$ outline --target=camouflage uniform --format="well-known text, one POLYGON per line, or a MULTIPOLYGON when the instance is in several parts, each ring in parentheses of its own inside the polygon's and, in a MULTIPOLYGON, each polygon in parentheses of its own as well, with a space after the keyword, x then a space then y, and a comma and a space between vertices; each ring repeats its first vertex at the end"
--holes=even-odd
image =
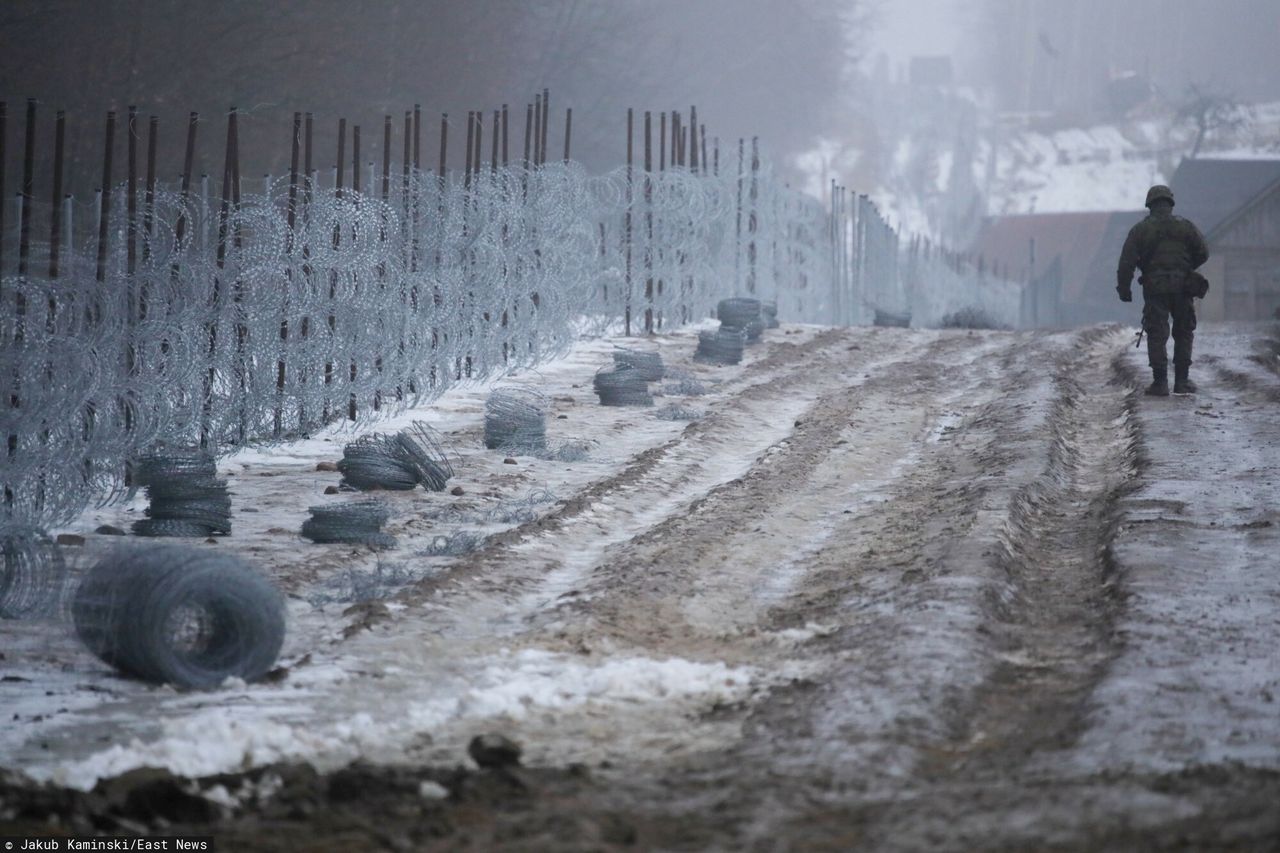
POLYGON ((1140 269, 1144 300, 1142 325, 1148 336, 1148 355, 1154 378, 1151 393, 1167 393, 1167 363, 1166 343, 1170 335, 1170 317, 1174 342, 1173 360, 1178 379, 1175 392, 1195 390, 1188 378, 1196 320, 1189 274, 1208 260, 1209 254, 1203 235, 1192 222, 1169 212, 1174 197, 1167 187, 1155 186, 1148 192, 1147 205, 1153 212, 1131 229, 1123 246, 1117 273, 1117 290, 1122 301, 1132 301, 1131 282, 1135 269, 1140 269), (1168 200, 1169 206, 1158 204, 1159 200, 1168 200))

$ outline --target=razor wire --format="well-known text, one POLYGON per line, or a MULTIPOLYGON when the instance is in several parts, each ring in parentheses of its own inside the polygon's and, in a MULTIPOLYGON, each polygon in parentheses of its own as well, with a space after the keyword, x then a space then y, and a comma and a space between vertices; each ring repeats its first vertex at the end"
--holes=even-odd
MULTIPOLYGON (((0 278, 0 523, 45 527, 69 521, 86 506, 125 495, 133 461, 160 448, 220 456, 248 444, 289 441, 331 425, 360 426, 438 396, 455 383, 489 378, 556 358, 582 333, 616 329, 626 317, 667 328, 709 316, 719 300, 751 286, 748 296, 776 301, 787 319, 821 322, 829 296, 820 285, 830 261, 822 206, 793 192, 763 167, 749 218, 738 208, 737 176, 619 170, 592 177, 575 164, 523 165, 446 178, 415 171, 383 196, 281 178, 233 203, 159 184, 131 229, 123 190, 109 198, 107 242, 99 267, 97 238, 66 225, 54 278, 50 245, 31 245, 27 274, 0 278)), ((98 214, 83 204, 73 216, 86 225, 98 214)), ((33 202, 32 218, 47 222, 48 208, 33 202)))
POLYGON ((303 522, 300 533, 305 538, 317 544, 357 544, 376 549, 394 548, 397 544, 395 537, 382 531, 383 526, 391 517, 390 507, 380 500, 363 500, 309 507, 310 517, 303 522))
POLYGON ((1022 324, 1025 291, 1022 284, 989 274, 966 259, 937 248, 914 245, 904 255, 902 275, 903 285, 910 296, 912 323, 919 326, 955 326, 998 328, 1019 328, 1022 324))
POLYGON ((601 405, 611 407, 622 407, 635 406, 646 407, 655 405, 649 390, 645 372, 628 367, 617 366, 610 368, 602 368, 595 373, 593 380, 593 388, 599 399, 601 405))
POLYGON ((128 547, 110 552, 90 569, 72 600, 72 615, 78 636, 95 655, 129 675, 153 682, 200 689, 216 687, 230 676, 253 682, 272 669, 283 642, 285 621, 283 597, 264 577, 233 555, 175 546, 128 547))
POLYGON ((344 447, 343 458, 336 464, 345 485, 358 489, 412 490, 420 484, 429 491, 442 491, 454 473, 440 434, 424 422, 416 420, 409 428, 394 435, 375 433, 363 436, 344 447))

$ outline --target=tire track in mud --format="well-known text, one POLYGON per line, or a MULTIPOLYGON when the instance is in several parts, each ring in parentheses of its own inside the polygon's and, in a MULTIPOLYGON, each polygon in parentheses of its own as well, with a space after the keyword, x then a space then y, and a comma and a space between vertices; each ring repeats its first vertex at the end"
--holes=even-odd
MULTIPOLYGON (((833 626, 792 651, 817 665, 811 677, 777 689, 754 707, 738 710, 745 732, 737 748, 671 770, 626 795, 681 814, 680 834, 668 835, 655 823, 656 846, 683 847, 700 832, 710 832, 720 846, 771 849, 925 848, 953 834, 977 788, 1012 796, 1031 756, 1068 746, 1078 733, 1090 691, 1115 652, 1111 616, 1120 604, 1109 582, 1108 543, 1115 524, 1114 502, 1132 484, 1137 464, 1136 434, 1127 413, 1134 402, 1131 383, 1117 381, 1113 358, 1123 343, 1111 328, 1014 340, 990 366, 958 384, 961 398, 976 397, 949 430, 924 446, 908 472, 886 487, 890 499, 871 505, 813 555, 811 571, 789 599, 769 610, 768 624, 781 628, 821 620, 833 626), (974 391, 994 378, 1000 390, 985 396, 974 391), (700 814, 718 815, 715 825, 701 823, 700 814)), ((910 404, 910 394, 865 401, 885 412, 910 404)), ((981 843, 996 824, 984 824, 972 838, 981 843)))
MULTIPOLYGON (((1123 603, 1115 587, 1109 547, 1118 523, 1117 501, 1135 485, 1141 455, 1133 410, 1136 392, 1117 354, 1123 343, 1114 331, 1103 327, 1078 334, 1069 353, 1053 367, 1052 402, 1042 431, 1033 430, 1017 453, 1022 463, 1041 457, 1044 470, 1012 495, 997 551, 988 558, 1000 580, 984 590, 981 625, 987 672, 975 689, 955 697, 946 738, 922 744, 917 763, 902 782, 850 809, 838 808, 824 816, 831 825, 849 827, 851 812, 861 813, 860 842, 879 849, 917 849, 945 844, 955 850, 1033 842, 1037 839, 1000 837, 1000 832, 1018 834, 1009 816, 1028 804, 1027 782, 1045 774, 1044 761, 1069 749, 1083 731, 1090 696, 1119 650, 1114 621, 1123 603)), ((823 848, 828 839, 814 839, 823 848)))
POLYGON ((630 767, 609 805, 620 809, 644 802, 655 835, 645 842, 659 848, 738 847, 779 837, 778 828, 825 798, 893 768, 907 769, 918 749, 948 737, 947 726, 929 717, 967 689, 949 676, 948 644, 962 646, 981 618, 971 587, 1001 584, 993 565, 988 579, 951 576, 955 565, 967 569, 997 548, 1011 492, 1006 471, 1022 466, 1029 482, 1044 465, 1005 446, 1011 429, 1040 430, 1033 404, 1041 359, 1051 360, 1061 341, 1025 335, 947 336, 914 358, 907 356, 862 386, 830 395, 813 407, 792 438, 740 480, 711 493, 696 508, 635 538, 602 569, 591 595, 566 607, 585 636, 662 653, 746 662, 775 675, 793 661, 812 667, 813 674, 748 706, 723 708, 711 714, 742 726, 738 745, 723 752, 646 770, 630 767), (793 519, 794 502, 834 499, 835 529, 802 557, 803 566, 781 595, 732 595, 734 585, 754 593, 768 587, 768 548, 750 534, 792 523, 798 539, 828 520, 819 515, 793 519), (970 608, 924 656, 942 659, 936 684, 924 683, 912 664, 933 662, 896 653, 903 633, 932 633, 931 612, 939 606, 970 608), (898 718, 884 707, 912 702, 922 689, 918 712, 898 718))
POLYGON ((955 417, 966 393, 995 378, 1006 362, 1011 340, 952 335, 899 354, 867 379, 835 390, 816 400, 785 439, 774 445, 748 472, 699 498, 682 515, 672 517, 614 548, 584 589, 582 599, 565 605, 566 617, 578 620, 573 633, 675 654, 706 654, 722 659, 751 659, 760 653, 749 641, 753 636, 799 628, 820 614, 808 600, 786 619, 770 613, 804 581, 833 534, 850 523, 849 517, 921 462, 913 447, 924 446, 955 417), (973 372, 963 384, 954 384, 957 366, 973 372))
MULTIPOLYGON (((616 545, 701 501, 707 493, 739 475, 715 470, 716 464, 749 469, 758 453, 766 451, 772 442, 760 440, 770 432, 752 424, 782 412, 783 424, 771 426, 781 440, 792 430, 785 412, 803 413, 824 388, 838 384, 843 371, 868 371, 899 356, 878 357, 866 351, 856 360, 849 358, 849 334, 833 329, 801 345, 781 344, 741 376, 719 388, 728 399, 669 441, 636 455, 621 472, 598 482, 559 504, 553 511, 533 521, 491 537, 483 548, 449 571, 414 584, 396 598, 401 604, 439 607, 446 599, 455 608, 462 599, 485 606, 488 618, 507 622, 509 630, 524 630, 521 624, 510 624, 511 616, 523 617, 551 603, 565 593, 575 594, 575 582, 593 569, 608 547, 616 545), (565 541, 583 526, 594 528, 595 537, 587 536, 585 548, 567 548, 565 541), (820 381, 800 378, 805 374, 821 377, 820 381), (744 453, 739 445, 759 446, 744 453), (796 394, 798 385, 807 385, 803 394, 796 394), (643 507, 637 514, 628 508, 643 507)), ((362 627, 388 617, 374 614, 362 627)))

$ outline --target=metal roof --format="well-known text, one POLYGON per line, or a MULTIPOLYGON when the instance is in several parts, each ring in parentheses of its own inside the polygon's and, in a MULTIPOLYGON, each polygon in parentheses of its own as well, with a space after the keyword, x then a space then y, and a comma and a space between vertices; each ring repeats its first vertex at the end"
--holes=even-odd
POLYGON ((1280 181, 1280 159, 1230 159, 1199 158, 1182 160, 1170 181, 1176 200, 1175 213, 1192 221, 1208 237, 1251 202, 1280 181))
POLYGON ((1025 276, 1030 265, 1031 240, 1035 241, 1035 274, 1043 273, 1058 257, 1062 266, 1064 300, 1073 301, 1112 296, 1111 290, 1115 285, 1115 270, 1120 252, 1129 229, 1146 215, 1145 211, 1034 214, 992 217, 985 221, 972 249, 973 253, 982 255, 988 263, 997 262, 1015 277, 1025 276))

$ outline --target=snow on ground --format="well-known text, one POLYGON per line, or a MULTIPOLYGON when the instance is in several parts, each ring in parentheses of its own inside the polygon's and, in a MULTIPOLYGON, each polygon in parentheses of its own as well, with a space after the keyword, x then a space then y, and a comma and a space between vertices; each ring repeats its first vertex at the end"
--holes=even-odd
POLYGON ((286 709, 246 688, 203 695, 200 707, 164 722, 159 735, 114 745, 81 759, 25 768, 32 777, 88 791, 98 781, 140 767, 161 767, 192 778, 287 761, 307 761, 329 770, 359 758, 393 760, 405 745, 460 719, 518 721, 535 714, 564 713, 590 703, 607 706, 731 702, 748 696, 754 673, 745 669, 673 659, 662 661, 630 657, 611 660, 599 666, 584 665, 562 655, 529 649, 493 657, 456 685, 431 679, 415 702, 397 705, 393 715, 369 702, 368 709, 334 722, 298 719, 300 699, 323 698, 314 679, 303 679, 312 689, 296 687, 286 709))
MULTIPOLYGON (((774 329, 739 368, 692 366, 689 331, 645 342, 713 388, 692 401, 706 416, 686 425, 657 420, 652 409, 599 409, 589 383, 616 340, 590 340, 534 377, 555 403, 553 437, 593 441, 590 461, 567 464, 521 457, 514 466, 479 446, 484 387, 455 389, 427 412, 457 451, 463 495, 392 494, 402 548, 381 556, 297 539, 301 510, 337 476, 315 471, 315 462, 335 459, 345 436, 228 460, 238 508, 236 532, 214 545, 248 554, 290 592, 291 632, 284 679, 188 694, 117 678, 52 626, 5 624, 0 700, 17 715, 0 733, 0 765, 75 787, 148 764, 192 776, 292 760, 331 769, 357 758, 390 768, 453 766, 474 734, 499 730, 522 742, 530 768, 590 767, 592 799, 556 801, 614 813, 620 804, 708 832, 725 849, 747 849, 766 838, 819 838, 813 849, 843 849, 852 826, 870 849, 1098 848, 1092 841, 1216 831, 1226 799, 1251 807, 1279 783, 1280 587, 1276 403, 1280 398, 1280 370, 1263 326, 1205 327, 1197 335, 1199 396, 1150 399, 1131 393, 1146 374, 1128 331, 1113 326, 1051 333, 885 329, 774 329), (488 535, 486 547, 457 559, 419 556, 426 542, 457 525, 488 535), (379 564, 412 580, 385 581, 376 601, 354 605, 337 580, 379 564), (491 521, 488 511, 539 486, 555 492, 529 523, 491 521), (442 506, 479 520, 432 522, 442 506)), ((1266 829, 1265 818, 1221 823, 1245 840, 1266 829)), ((123 506, 80 520, 77 530, 131 515, 123 506)), ((111 543, 90 534, 86 557, 111 543)))
MULTIPOLYGON (((516 632, 524 610, 554 604, 604 552, 719 484, 741 475, 759 452, 784 435, 792 417, 812 401, 804 392, 770 412, 738 415, 752 438, 714 452, 696 445, 671 459, 671 468, 690 475, 659 499, 640 507, 599 502, 577 520, 572 550, 559 540, 542 547, 535 535, 520 544, 523 558, 564 557, 558 568, 515 602, 479 603, 446 643, 429 623, 407 638, 364 637, 343 644, 344 633, 363 611, 347 612, 362 585, 377 597, 389 596, 409 582, 447 573, 461 558, 427 556, 425 550, 437 536, 468 532, 491 537, 518 525, 522 512, 502 521, 503 507, 544 515, 598 481, 614 476, 642 452, 677 440, 687 424, 657 419, 654 409, 611 409, 597 405, 590 378, 618 345, 660 350, 670 371, 685 371, 703 381, 711 393, 683 401, 704 409, 732 396, 744 371, 762 355, 756 347, 738 367, 713 367, 691 363, 696 327, 649 341, 612 337, 581 340, 563 359, 499 380, 455 387, 431 405, 396 415, 370 428, 387 432, 423 419, 445 435, 464 495, 383 492, 397 512, 387 529, 401 540, 399 549, 381 554, 341 545, 315 545, 298 537, 308 506, 353 499, 352 494, 322 495, 340 475, 316 471, 317 462, 336 461, 354 432, 338 428, 283 446, 246 449, 220 461, 219 472, 230 479, 235 515, 233 535, 192 547, 234 550, 265 570, 288 594, 289 632, 282 660, 296 669, 284 685, 234 685, 214 693, 186 694, 137 684, 118 677, 77 645, 69 625, 6 623, 5 681, 0 682, 0 702, 14 717, 0 732, 0 763, 84 788, 103 775, 155 763, 183 772, 216 772, 266 760, 301 757, 327 765, 381 752, 393 755, 416 735, 452 721, 515 717, 593 703, 667 703, 677 719, 691 708, 729 700, 752 688, 756 673, 722 663, 623 655, 595 665, 579 664, 541 648, 505 649, 497 636, 516 632), (549 442, 586 442, 588 459, 569 463, 520 456, 514 466, 481 445, 483 402, 491 388, 511 382, 530 383, 550 399, 549 442), (360 683, 367 678, 395 681, 398 698, 372 704, 360 683), (465 668, 452 655, 422 665, 423 647, 456 643, 467 646, 465 668), (311 704, 331 703, 323 724, 310 717, 311 704), (448 522, 429 520, 443 509, 455 511, 448 522), (548 501, 517 503, 541 492, 548 501)), ((81 566, 121 540, 92 533, 101 523, 127 527, 146 505, 142 495, 128 503, 88 512, 62 531, 87 536, 81 566)), ((813 338, 817 329, 801 327, 771 334, 798 345, 813 338)), ((401 617, 403 606, 392 603, 390 612, 401 617)))

